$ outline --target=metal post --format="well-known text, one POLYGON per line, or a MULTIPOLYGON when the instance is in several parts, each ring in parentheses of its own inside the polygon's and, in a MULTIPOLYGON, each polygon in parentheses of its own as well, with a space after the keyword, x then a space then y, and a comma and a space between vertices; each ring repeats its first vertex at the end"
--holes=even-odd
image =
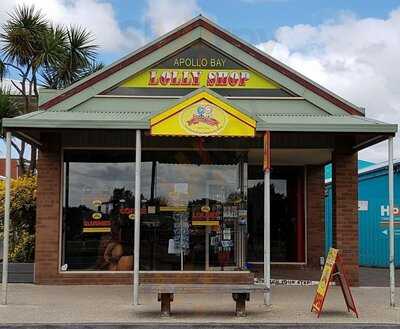
POLYGON ((271 145, 270 147, 271 136, 269 131, 266 131, 264 135, 264 157, 263 161, 264 177, 264 283, 267 290, 264 296, 264 304, 268 306, 271 304, 270 287, 271 289, 270 282, 271 277, 270 274, 270 180, 271 158, 271 145))
POLYGON ((141 200, 141 178, 140 174, 141 168, 141 131, 136 129, 136 137, 135 160, 135 210, 134 249, 134 255, 133 288, 133 305, 139 305, 139 272, 140 238, 140 222, 141 200))
POLYGON ((10 215, 10 200, 11 178, 11 132, 6 132, 6 177, 5 186, 4 221, 3 249, 3 257, 2 280, 2 304, 5 305, 7 304, 8 272, 8 264, 9 242, 9 237, 10 215))
POLYGON ((268 290, 264 295, 264 304, 269 306, 271 304, 270 293, 270 171, 268 168, 264 173, 264 281, 265 285, 268 290))
POLYGON ((392 137, 388 139, 388 184, 389 192, 388 190, 389 200, 389 258, 390 280, 390 306, 395 308, 395 272, 394 249, 394 216, 393 212, 394 206, 394 193, 393 158, 393 139, 392 137))

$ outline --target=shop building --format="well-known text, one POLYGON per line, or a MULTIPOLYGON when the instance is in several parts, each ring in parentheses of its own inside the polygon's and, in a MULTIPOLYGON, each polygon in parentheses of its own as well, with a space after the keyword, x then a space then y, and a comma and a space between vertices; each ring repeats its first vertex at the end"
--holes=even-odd
POLYGON ((331 162, 333 166, 333 245, 342 250, 348 276, 354 286, 358 281, 357 152, 371 145, 392 138, 398 127, 366 118, 364 110, 332 93, 206 19, 200 16, 96 73, 64 90, 40 90, 39 111, 3 121, 4 130, 39 146, 35 282, 39 284, 111 284, 131 282, 134 270, 136 282, 200 282, 228 283, 253 282, 254 275, 248 268, 263 267, 268 282, 270 261, 278 266, 320 267, 320 257, 325 255, 324 206, 324 166, 331 162))

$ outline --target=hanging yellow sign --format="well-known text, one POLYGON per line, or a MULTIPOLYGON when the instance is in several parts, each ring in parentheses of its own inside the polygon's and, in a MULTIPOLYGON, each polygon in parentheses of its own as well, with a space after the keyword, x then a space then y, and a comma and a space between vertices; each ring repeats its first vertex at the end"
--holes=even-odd
POLYGON ((168 109, 150 119, 151 131, 151 135, 191 136, 235 136, 254 137, 256 124, 254 119, 238 110, 229 104, 205 91, 201 91, 189 98, 168 109))

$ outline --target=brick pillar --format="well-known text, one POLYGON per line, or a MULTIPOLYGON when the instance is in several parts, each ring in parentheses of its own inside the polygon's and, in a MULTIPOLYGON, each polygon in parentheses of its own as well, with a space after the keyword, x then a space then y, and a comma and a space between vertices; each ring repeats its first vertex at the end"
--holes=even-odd
POLYGON ((54 134, 47 134, 41 137, 45 142, 43 148, 39 151, 38 168, 37 212, 36 217, 35 268, 35 283, 45 283, 50 282, 56 278, 58 273, 59 255, 59 232, 60 210, 61 167, 60 146, 58 135, 54 134))
POLYGON ((307 266, 315 268, 320 267, 320 257, 325 255, 325 198, 324 171, 324 166, 321 165, 317 166, 307 166, 307 227, 307 266))
POLYGON ((335 151, 333 154, 333 176, 332 187, 333 197, 332 214, 333 246, 341 250, 343 262, 345 266, 345 273, 351 285, 358 286, 359 282, 358 249, 358 188, 357 153, 335 151))

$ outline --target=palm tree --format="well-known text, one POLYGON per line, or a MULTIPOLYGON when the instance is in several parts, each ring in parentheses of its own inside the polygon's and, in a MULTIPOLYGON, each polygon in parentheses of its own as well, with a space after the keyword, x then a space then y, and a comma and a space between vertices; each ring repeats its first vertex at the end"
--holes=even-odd
MULTIPOLYGON (((96 62, 96 58, 98 46, 94 44, 91 33, 80 27, 66 27, 52 25, 44 15, 33 6, 20 6, 13 11, 4 25, 0 34, 0 41, 2 45, 0 61, 0 80, 9 72, 18 73, 20 78, 18 83, 11 81, 14 86, 19 92, 23 100, 23 106, 16 114, 24 114, 36 109, 38 93, 38 86, 57 89, 64 88, 81 79, 89 74, 103 67, 103 65, 96 62)), ((22 140, 19 147, 15 142, 13 145, 19 155, 21 170, 25 169, 24 162, 25 144, 22 140)), ((35 173, 37 148, 31 145, 31 157, 28 169, 30 173, 35 173)), ((0 118, 13 116, 10 111, 0 112, 0 118)))
POLYGON ((63 54, 60 59, 53 63, 45 63, 41 74, 45 86, 49 88, 58 89, 64 88, 81 79, 91 73, 103 68, 103 64, 95 62, 97 45, 91 44, 92 40, 91 34, 81 27, 71 27, 63 32, 65 32, 64 36, 66 40, 63 54))

